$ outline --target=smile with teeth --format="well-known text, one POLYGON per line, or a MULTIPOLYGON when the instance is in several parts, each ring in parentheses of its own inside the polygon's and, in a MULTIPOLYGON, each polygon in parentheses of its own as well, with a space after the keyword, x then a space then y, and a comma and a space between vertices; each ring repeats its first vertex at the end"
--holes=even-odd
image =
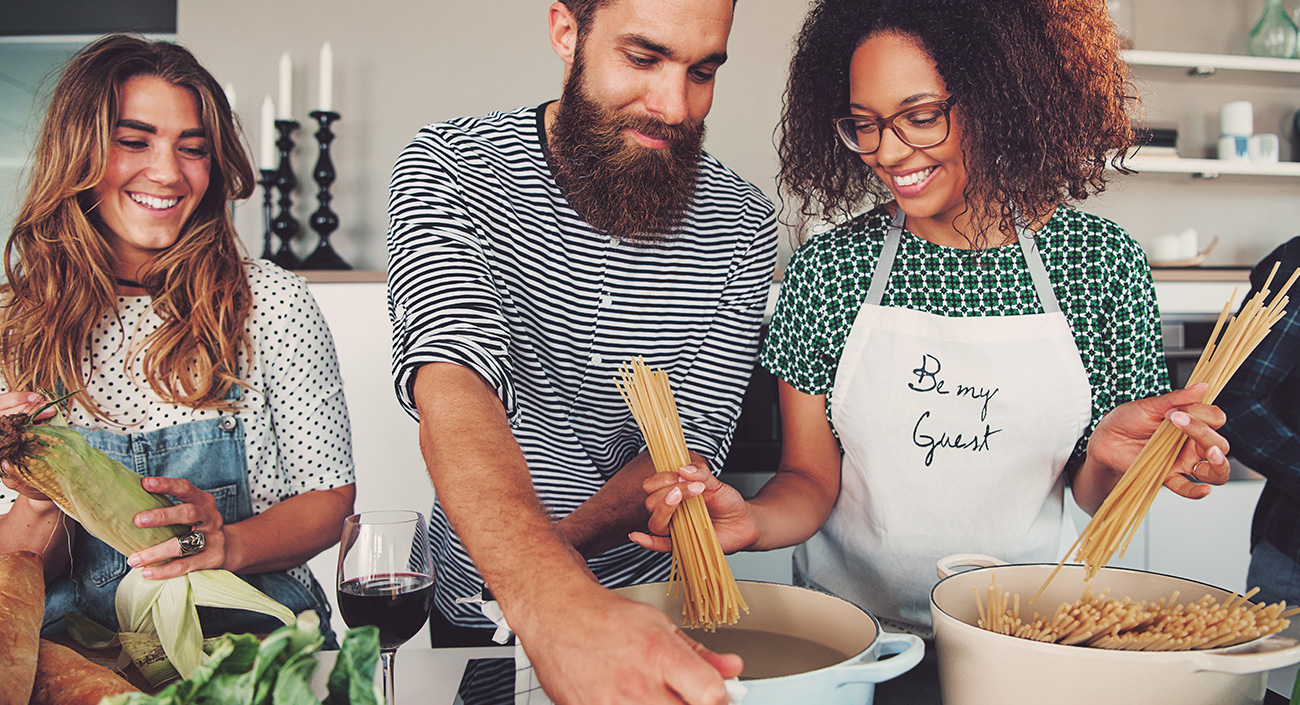
POLYGON ((180 197, 160 198, 143 194, 129 193, 130 198, 137 203, 156 210, 165 210, 174 207, 179 201, 180 197))
POLYGON ((893 177, 894 183, 898 186, 903 187, 915 185, 923 181, 933 173, 936 167, 932 166, 918 171, 903 175, 893 177))

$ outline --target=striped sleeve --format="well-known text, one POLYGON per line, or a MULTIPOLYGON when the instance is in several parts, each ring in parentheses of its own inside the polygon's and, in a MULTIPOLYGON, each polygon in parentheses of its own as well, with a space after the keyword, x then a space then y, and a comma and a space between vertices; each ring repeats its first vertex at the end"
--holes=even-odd
POLYGON ((390 184, 388 246, 388 306, 393 329, 393 373, 398 399, 410 415, 419 420, 412 392, 416 373, 425 363, 450 362, 474 370, 496 391, 513 423, 518 416, 518 405, 509 367, 509 335, 500 292, 494 287, 491 271, 474 222, 462 208, 461 186, 451 174, 466 174, 466 168, 456 163, 455 151, 433 128, 425 128, 399 156, 390 184))

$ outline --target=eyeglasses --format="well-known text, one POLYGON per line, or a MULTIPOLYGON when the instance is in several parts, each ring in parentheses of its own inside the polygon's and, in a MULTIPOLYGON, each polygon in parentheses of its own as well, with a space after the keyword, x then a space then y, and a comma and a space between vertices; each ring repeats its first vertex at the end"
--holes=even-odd
POLYGON ((927 103, 911 107, 885 118, 854 115, 837 118, 834 123, 838 136, 848 149, 859 154, 873 154, 879 149, 884 129, 889 127, 904 144, 917 149, 932 147, 942 143, 949 137, 950 125, 949 113, 956 99, 949 99, 927 103))

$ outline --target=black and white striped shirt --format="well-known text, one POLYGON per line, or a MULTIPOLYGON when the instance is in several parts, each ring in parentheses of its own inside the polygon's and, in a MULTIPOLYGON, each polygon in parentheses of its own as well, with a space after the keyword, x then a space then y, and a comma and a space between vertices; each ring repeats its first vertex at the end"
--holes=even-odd
MULTIPOLYGON (((399 156, 390 187, 388 301, 394 332, 394 378, 399 401, 415 417, 412 387, 418 368, 431 362, 453 362, 474 370, 496 389, 528 463, 538 495, 556 520, 567 515, 644 448, 643 440, 613 381, 620 364, 636 355, 670 375, 689 447, 707 458, 716 472, 725 458, 755 356, 760 323, 773 272, 776 247, 774 208, 759 190, 707 155, 703 156, 696 195, 679 235, 650 246, 618 241, 589 227, 566 202, 548 166, 543 123, 545 105, 426 126, 399 156)), ((475 607, 455 604, 454 599, 478 593, 483 583, 437 502, 430 520, 437 574, 435 603, 454 624, 490 626, 475 607)), ((669 559, 627 543, 588 561, 601 583, 613 587, 667 578, 669 559)))

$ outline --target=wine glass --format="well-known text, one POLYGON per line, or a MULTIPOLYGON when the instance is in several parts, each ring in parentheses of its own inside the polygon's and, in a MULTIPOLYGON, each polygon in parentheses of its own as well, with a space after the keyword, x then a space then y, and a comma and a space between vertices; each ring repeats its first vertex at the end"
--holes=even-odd
POLYGON ((386 704, 395 705, 393 666, 395 651, 422 628, 428 620, 433 591, 432 563, 425 517, 420 512, 400 510, 362 512, 346 518, 341 538, 337 579, 338 602, 342 619, 352 628, 367 625, 378 626, 386 704))

